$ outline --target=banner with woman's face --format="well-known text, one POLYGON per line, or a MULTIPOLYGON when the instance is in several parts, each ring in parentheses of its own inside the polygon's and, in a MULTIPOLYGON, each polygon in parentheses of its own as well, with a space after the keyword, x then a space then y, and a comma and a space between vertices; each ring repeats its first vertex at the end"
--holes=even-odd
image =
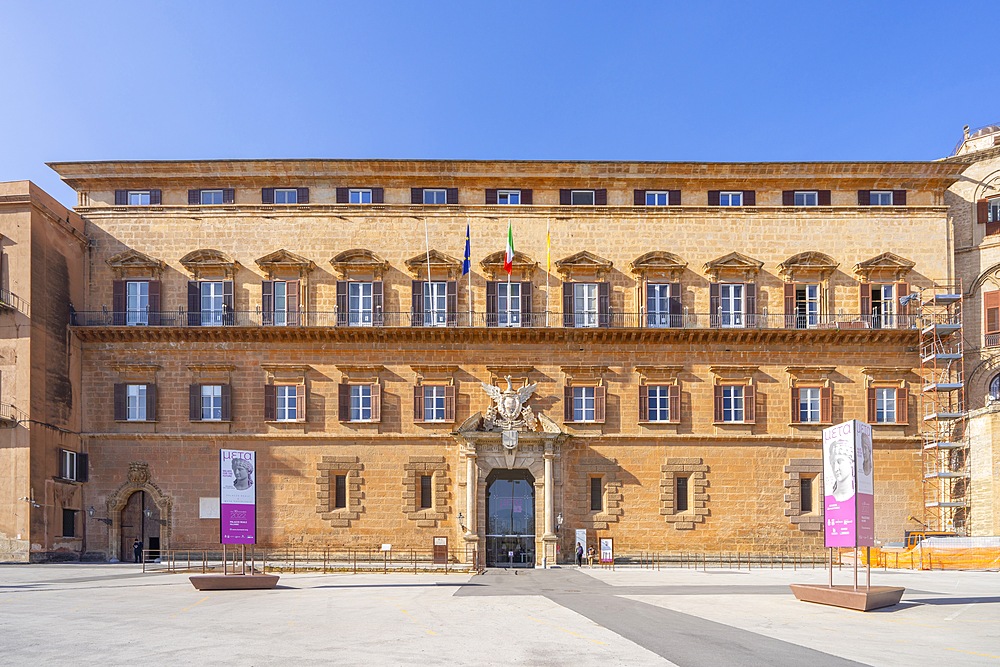
POLYGON ((856 420, 852 420, 823 430, 824 494, 825 546, 830 547, 874 546, 873 460, 872 433, 870 425, 856 420))
POLYGON ((256 463, 255 452, 251 451, 222 449, 220 453, 220 540, 222 544, 256 544, 256 463))

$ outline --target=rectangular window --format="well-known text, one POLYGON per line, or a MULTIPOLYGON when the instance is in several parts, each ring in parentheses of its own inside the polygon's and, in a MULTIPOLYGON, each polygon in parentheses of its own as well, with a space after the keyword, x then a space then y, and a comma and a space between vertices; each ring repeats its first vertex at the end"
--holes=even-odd
POLYGON ((67 480, 76 481, 77 477, 77 453, 69 450, 60 450, 60 478, 67 480))
POLYGON ((498 190, 497 195, 497 203, 501 205, 519 205, 521 202, 521 195, 520 190, 498 190))
POLYGON ((595 190, 573 190, 570 194, 570 201, 571 205, 595 205, 595 190))
POLYGON ((419 509, 429 509, 433 506, 432 499, 433 477, 430 475, 420 475, 420 488, 419 509))
POLYGON ((994 223, 1000 222, 1000 198, 989 199, 987 206, 988 215, 987 218, 987 222, 994 223))
POLYGON ((813 502, 813 477, 801 477, 799 482, 800 492, 800 512, 804 514, 813 512, 814 503, 813 502))
POLYGON ((203 205, 212 205, 223 204, 223 190, 219 189, 220 190, 200 190, 200 203, 203 205))
POLYGON ((76 518, 77 510, 67 509, 62 509, 62 537, 75 537, 76 529, 76 518))
POLYGON ((573 288, 574 307, 575 327, 595 327, 599 326, 598 287, 597 283, 574 283, 573 288))
POLYGON ((283 281, 274 281, 273 286, 273 323, 277 326, 283 326, 287 325, 287 283, 283 281))
POLYGON ((596 387, 573 387, 573 422, 595 422, 596 418, 595 405, 596 387))
POLYGON ((445 405, 445 401, 446 386, 423 385, 424 420, 429 422, 436 421, 445 421, 446 417, 445 405))
POLYGON ((869 192, 869 204, 872 206, 893 206, 893 191, 876 191, 874 190, 869 192))
POLYGON ((147 417, 146 406, 147 408, 147 385, 135 385, 129 384, 127 388, 126 396, 127 400, 127 404, 126 421, 146 421, 147 417))
POLYGON ((498 326, 504 326, 517 327, 521 325, 521 284, 518 282, 505 283, 500 281, 497 285, 498 309, 498 326))
POLYGON ((669 191, 646 191, 645 196, 645 202, 647 206, 668 206, 670 203, 669 191))
POLYGON ((890 387, 888 388, 875 388, 876 409, 875 420, 876 423, 896 423, 897 406, 896 405, 896 388, 890 387))
POLYGON ((348 195, 348 203, 353 204, 368 204, 372 203, 372 189, 350 189, 348 195))
POLYGON ((720 201, 719 205, 722 206, 738 207, 743 205, 743 191, 734 191, 730 192, 724 191, 720 193, 720 201))
POLYGON ((296 421, 298 412, 297 397, 297 389, 296 385, 277 385, 275 388, 276 400, 276 421, 296 421))
POLYGON ((149 281, 128 281, 126 284, 126 322, 128 326, 144 325, 148 325, 149 305, 149 281))
POLYGON ((689 476, 677 476, 675 479, 675 493, 674 506, 675 512, 686 512, 689 508, 689 476))
POLYGON ((796 328, 813 328, 818 324, 820 303, 819 299, 820 289, 820 285, 816 284, 799 284, 795 286, 795 324, 796 328))
POLYGON ((720 305, 720 326, 738 328, 744 326, 744 283, 724 283, 719 285, 720 305))
POLYGON ((894 284, 871 284, 871 303, 870 324, 871 328, 893 328, 896 324, 895 320, 896 306, 894 284))
POLYGON ((334 495, 334 509, 343 509, 347 507, 347 474, 336 474, 334 477, 335 490, 334 495))
POLYGON ((131 206, 148 206, 151 202, 151 194, 149 190, 141 191, 133 191, 129 190, 127 195, 128 205, 131 206))
POLYGON ((372 420, 372 385, 350 385, 350 421, 368 421, 372 420))
POLYGON ((815 388, 799 388, 799 423, 817 423, 821 421, 821 389, 817 387, 815 388))
POLYGON ((794 206, 818 206, 818 191, 794 191, 794 206))
POLYGON ((423 204, 447 204, 447 193, 446 189, 423 189, 423 204))
POLYGON ((590 480, 590 507, 591 511, 603 511, 603 478, 599 477, 592 477, 590 480))
POLYGON ((222 385, 201 385, 201 421, 222 421, 222 385))
POLYGON ((740 385, 722 386, 722 421, 727 422, 742 423, 744 420, 744 386, 740 385))
POLYGON ((447 326, 447 282, 425 282, 423 283, 424 289, 424 326, 447 326))
POLYGON ((298 190, 293 188, 287 189, 276 189, 274 191, 274 204, 294 204, 298 203, 298 190))
POLYGON ((647 283, 646 290, 647 325, 652 328, 679 326, 681 325, 679 313, 671 316, 671 300, 679 300, 679 294, 672 294, 671 283, 647 283))
POLYGON ((218 326, 223 324, 224 304, 224 285, 222 281, 204 281, 199 284, 201 301, 201 326, 218 326))
POLYGON ((649 385, 647 389, 648 413, 648 421, 660 421, 667 422, 671 420, 669 405, 669 400, 670 386, 666 385, 649 385))
POLYGON ((373 282, 351 282, 348 287, 348 325, 353 326, 373 326, 373 282))

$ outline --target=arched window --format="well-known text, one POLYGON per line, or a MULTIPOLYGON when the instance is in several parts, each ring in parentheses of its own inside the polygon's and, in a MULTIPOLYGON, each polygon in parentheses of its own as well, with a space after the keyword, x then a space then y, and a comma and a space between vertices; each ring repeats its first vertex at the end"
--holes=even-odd
POLYGON ((1000 401, 1000 374, 998 374, 992 378, 989 385, 989 397, 991 401, 1000 401))

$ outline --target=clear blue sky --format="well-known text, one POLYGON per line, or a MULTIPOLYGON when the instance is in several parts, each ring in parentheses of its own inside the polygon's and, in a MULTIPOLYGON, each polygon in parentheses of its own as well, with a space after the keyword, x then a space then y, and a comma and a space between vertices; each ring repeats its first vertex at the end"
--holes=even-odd
POLYGON ((0 180, 31 179, 69 205, 76 199, 43 162, 71 160, 326 157, 668 160, 729 161, 932 159, 950 154, 963 128, 1000 122, 1000 54, 994 37, 997 2, 700 2, 492 2, 261 2, 105 2, 6 0, 0 8, 0 131, 0 180))

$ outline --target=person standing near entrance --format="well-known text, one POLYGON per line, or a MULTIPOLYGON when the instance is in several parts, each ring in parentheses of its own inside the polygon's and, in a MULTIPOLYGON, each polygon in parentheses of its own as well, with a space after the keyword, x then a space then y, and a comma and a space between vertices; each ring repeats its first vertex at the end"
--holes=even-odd
POLYGON ((582 545, 578 543, 576 550, 576 564, 578 567, 582 566, 584 550, 582 545))
POLYGON ((134 563, 140 563, 142 557, 143 545, 137 536, 133 544, 134 563))

